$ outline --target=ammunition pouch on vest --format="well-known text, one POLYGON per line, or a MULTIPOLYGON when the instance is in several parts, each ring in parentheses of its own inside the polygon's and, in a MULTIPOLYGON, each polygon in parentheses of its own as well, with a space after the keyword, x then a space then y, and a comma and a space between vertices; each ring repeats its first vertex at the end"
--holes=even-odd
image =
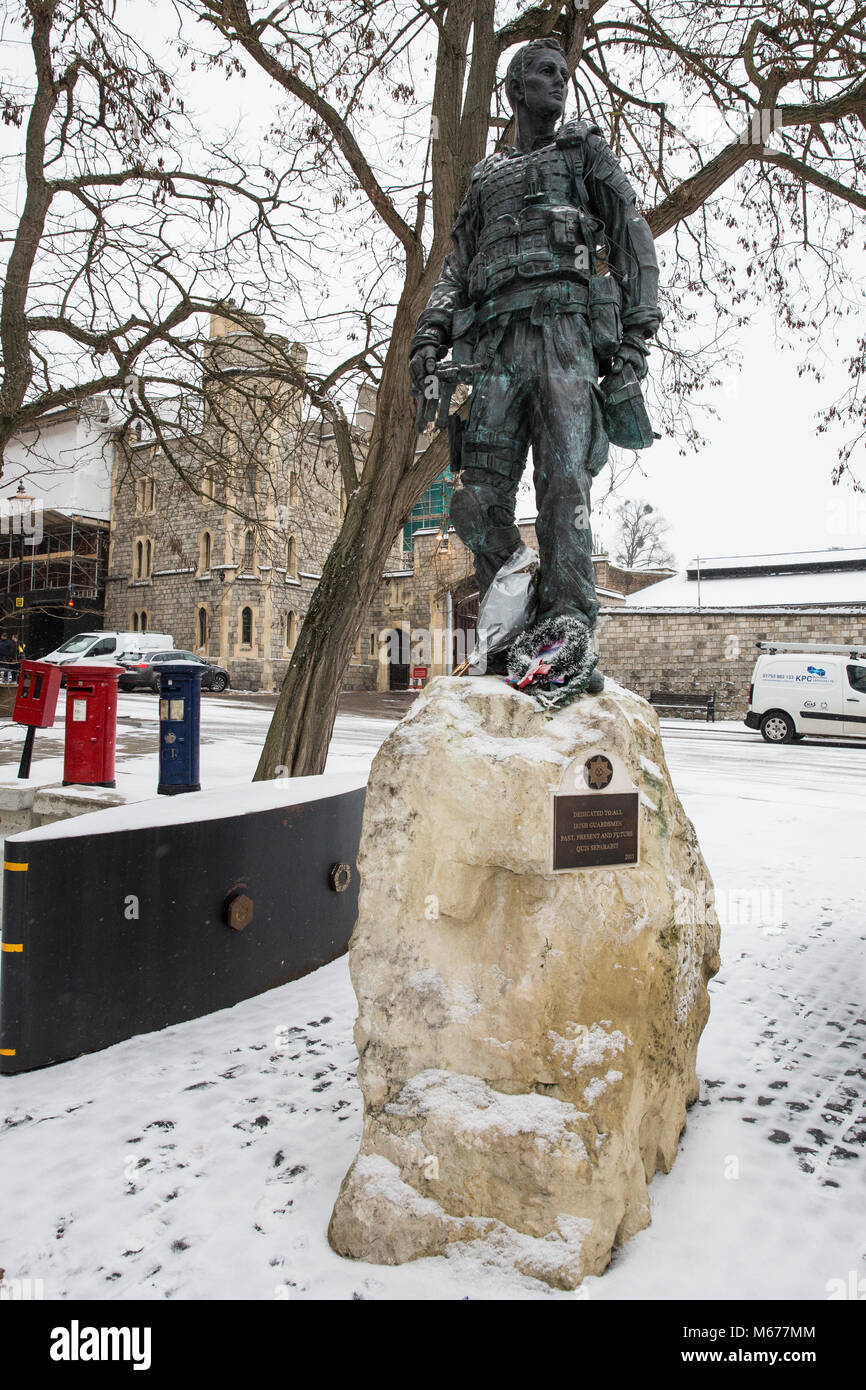
POLYGON ((595 232, 599 225, 584 209, 570 205, 537 204, 524 207, 518 215, 504 214, 482 230, 479 248, 469 268, 468 297, 477 303, 485 302, 518 276, 523 279, 541 278, 574 279, 587 283, 595 269, 595 232))

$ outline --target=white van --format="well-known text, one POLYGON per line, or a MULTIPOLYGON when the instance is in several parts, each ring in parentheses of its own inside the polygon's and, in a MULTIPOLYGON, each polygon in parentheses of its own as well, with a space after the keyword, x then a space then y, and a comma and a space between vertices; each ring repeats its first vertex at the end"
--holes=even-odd
POLYGON ((802 739, 805 735, 854 738, 866 741, 866 646, 760 642, 756 645, 763 651, 756 662, 749 691, 749 708, 744 721, 748 728, 759 730, 766 741, 773 743, 788 743, 802 739))
POLYGON ((173 647, 173 637, 167 633, 102 631, 78 633, 39 660, 56 665, 65 665, 81 662, 101 664, 112 664, 124 653, 137 653, 173 647))

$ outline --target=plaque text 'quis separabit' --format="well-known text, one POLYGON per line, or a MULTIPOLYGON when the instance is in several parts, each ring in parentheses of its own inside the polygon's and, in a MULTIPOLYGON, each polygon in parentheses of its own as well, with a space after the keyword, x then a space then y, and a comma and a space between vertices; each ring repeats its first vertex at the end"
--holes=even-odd
POLYGON ((631 865, 638 861, 638 792, 603 794, 557 795, 554 799, 554 827, 553 870, 613 865, 631 865))

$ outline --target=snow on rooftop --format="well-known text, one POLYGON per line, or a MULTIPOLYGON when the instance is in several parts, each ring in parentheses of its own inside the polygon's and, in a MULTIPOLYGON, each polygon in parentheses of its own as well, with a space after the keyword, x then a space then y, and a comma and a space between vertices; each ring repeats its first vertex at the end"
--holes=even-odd
POLYGON ((687 568, 693 571, 699 564, 702 574, 713 569, 747 568, 760 568, 844 564, 848 565, 860 563, 866 566, 866 546, 856 547, 834 547, 815 551, 774 552, 762 554, 694 557, 689 560, 687 568))
POLYGON ((715 578, 704 571, 702 560, 700 583, 681 572, 626 597, 626 606, 638 609, 671 608, 690 608, 703 607, 762 607, 866 604, 866 572, 859 570, 773 574, 747 574, 715 578))

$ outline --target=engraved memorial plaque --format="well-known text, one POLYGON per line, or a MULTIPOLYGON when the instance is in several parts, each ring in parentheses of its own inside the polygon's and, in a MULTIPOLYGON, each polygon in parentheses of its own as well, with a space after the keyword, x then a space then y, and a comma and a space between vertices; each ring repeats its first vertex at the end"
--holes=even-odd
POLYGON ((639 863, 639 795, 622 764, 612 755, 596 753, 571 765, 563 775, 561 787, 572 789, 571 793, 561 790, 553 796, 553 842, 552 865, 554 871, 608 866, 628 867, 639 863))

